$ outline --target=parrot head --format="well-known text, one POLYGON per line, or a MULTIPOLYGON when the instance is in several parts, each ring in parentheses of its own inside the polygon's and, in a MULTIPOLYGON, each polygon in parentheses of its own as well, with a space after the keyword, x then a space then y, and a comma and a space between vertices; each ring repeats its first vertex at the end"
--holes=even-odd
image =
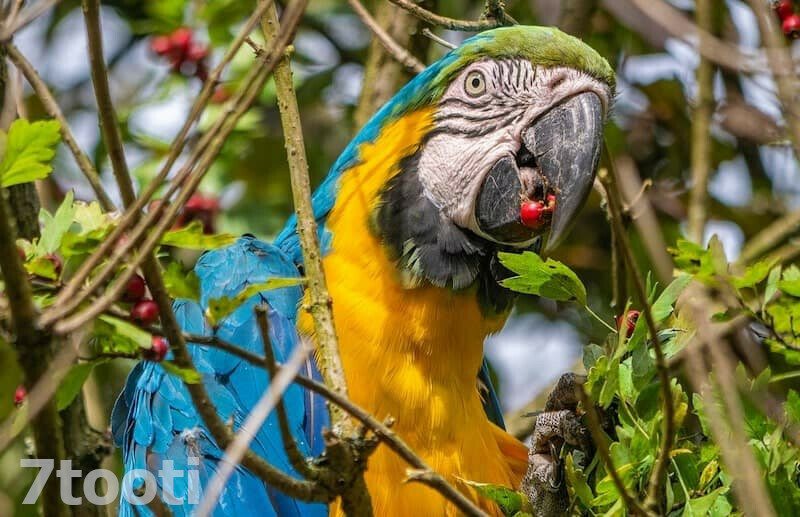
POLYGON ((552 28, 516 26, 495 29, 474 36, 426 69, 399 92, 360 133, 369 136, 389 121, 424 109, 431 113, 429 127, 420 141, 412 143, 398 170, 380 193, 373 226, 390 249, 408 278, 459 288, 470 286, 487 264, 484 258, 497 249, 529 248, 539 239, 545 239, 548 251, 562 240, 591 190, 601 150, 603 129, 615 89, 614 73, 605 59, 583 42, 552 28), (547 211, 541 224, 531 224, 520 215, 524 203, 537 203, 547 211))
MULTIPOLYGON (((370 177, 384 178, 374 193, 370 190, 369 227, 388 250, 407 288, 425 283, 462 290, 480 280, 489 289, 498 284, 497 250, 526 249, 544 240, 548 251, 562 240, 591 189, 601 149, 603 128, 615 90, 615 76, 607 61, 585 43, 551 27, 513 26, 494 29, 472 37, 421 72, 373 116, 346 148, 314 196, 315 213, 321 224, 323 247, 337 232, 346 246, 350 230, 328 214, 348 209, 355 190, 362 199, 365 185, 344 188, 366 175, 348 171, 368 169, 370 177), (525 221, 522 208, 527 203, 545 209, 540 221, 525 221)), ((294 238, 294 220, 277 240, 294 238)))

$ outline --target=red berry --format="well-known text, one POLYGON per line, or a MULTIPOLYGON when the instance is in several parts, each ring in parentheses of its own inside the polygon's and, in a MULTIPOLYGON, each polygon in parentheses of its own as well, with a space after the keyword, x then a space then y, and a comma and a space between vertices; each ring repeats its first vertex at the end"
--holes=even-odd
POLYGON ((150 47, 151 51, 160 56, 166 55, 171 51, 172 47, 172 42, 168 36, 161 35, 153 37, 150 42, 150 47))
POLYGON ((636 324, 640 315, 640 311, 636 310, 629 310, 625 315, 621 315, 617 317, 617 322, 619 330, 622 331, 624 326, 627 338, 631 337, 634 331, 636 324))
POLYGON ((158 318, 158 308, 156 303, 152 300, 139 300, 132 308, 130 314, 130 319, 133 321, 142 325, 149 325, 155 322, 158 318))
POLYGON ((788 37, 793 38, 797 38, 800 34, 800 15, 796 14, 792 14, 787 17, 783 19, 782 27, 784 34, 788 37))
POLYGON ((794 13, 793 5, 792 4, 792 0, 779 0, 777 4, 773 7, 775 11, 781 20, 783 20, 788 17, 794 13))
POLYGON ((142 353, 143 357, 147 360, 158 362, 162 361, 166 355, 169 347, 167 342, 162 336, 152 336, 151 348, 143 350, 142 353))
POLYGON ((520 219, 523 225, 527 226, 534 229, 539 228, 545 224, 546 220, 545 213, 548 211, 541 201, 526 201, 522 203, 520 210, 520 219))
POLYGON ((174 51, 179 52, 185 55, 189 50, 193 40, 193 34, 190 28, 182 27, 177 29, 170 34, 169 39, 174 51))
POLYGON ((124 300, 133 302, 141 300, 145 296, 146 285, 144 280, 139 274, 135 274, 129 279, 124 296, 124 300))
POLYGON ((206 45, 199 43, 192 43, 188 49, 186 53, 186 59, 190 61, 200 61, 206 58, 209 54, 209 49, 206 45))
POLYGON ((17 406, 21 405, 24 401, 27 395, 27 390, 23 385, 19 385, 15 390, 14 395, 14 405, 17 406))
POLYGON ((556 196, 551 193, 546 195, 546 205, 548 209, 552 210, 555 206, 556 200, 556 196))
POLYGON ((51 253, 44 256, 44 258, 52 262, 56 276, 60 276, 63 269, 63 264, 61 259, 56 255, 51 253))

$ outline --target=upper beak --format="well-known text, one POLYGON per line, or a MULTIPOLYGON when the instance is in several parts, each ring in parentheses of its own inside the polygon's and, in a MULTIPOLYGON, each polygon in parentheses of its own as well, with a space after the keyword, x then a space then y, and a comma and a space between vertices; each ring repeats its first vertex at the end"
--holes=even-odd
POLYGON ((521 223, 521 205, 527 200, 544 200, 549 193, 555 196, 554 209, 547 214, 550 230, 545 251, 550 251, 564 239, 592 187, 601 149, 604 116, 601 100, 595 93, 585 92, 574 96, 554 107, 534 121, 522 134, 522 145, 516 157, 505 157, 498 161, 488 173, 479 192, 476 205, 476 218, 481 229, 500 243, 527 242, 546 228, 547 224, 534 229, 521 223))
POLYGON ((601 150, 604 117, 601 99, 594 93, 586 92, 575 96, 548 111, 522 134, 523 144, 534 156, 541 174, 545 177, 548 188, 557 197, 545 251, 550 251, 560 244, 574 222, 575 216, 586 200, 592 188, 601 150))

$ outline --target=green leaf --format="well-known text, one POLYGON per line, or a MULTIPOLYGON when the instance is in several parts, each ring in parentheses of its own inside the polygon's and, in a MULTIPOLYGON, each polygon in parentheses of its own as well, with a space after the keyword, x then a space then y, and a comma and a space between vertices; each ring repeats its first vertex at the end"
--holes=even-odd
POLYGON ((496 503, 505 516, 511 516, 522 510, 523 506, 524 497, 521 493, 506 487, 492 484, 475 482, 461 479, 463 482, 474 489, 479 495, 496 503))
POLYGON ((108 315, 101 315, 95 322, 91 338, 94 346, 100 353, 138 354, 141 349, 147 349, 151 347, 152 335, 127 321, 108 315))
POLYGON ((58 122, 54 120, 39 121, 31 123, 24 119, 17 119, 11 125, 5 140, 5 147, 2 159, 0 163, 0 184, 3 188, 44 178, 48 176, 52 170, 50 162, 55 155, 55 149, 60 139, 58 122))
POLYGON ((782 291, 787 294, 794 297, 800 297, 800 269, 796 265, 792 265, 782 273, 782 280, 777 283, 777 287, 782 291))
POLYGON ((43 208, 40 214, 40 218, 43 222, 41 236, 36 246, 36 255, 42 255, 55 252, 59 249, 63 236, 67 232, 74 222, 76 209, 73 203, 74 195, 72 191, 68 191, 60 206, 52 216, 43 208))
POLYGON ((763 302, 765 305, 770 302, 775 295, 777 293, 778 289, 777 285, 781 278, 782 266, 779 264, 774 267, 770 270, 765 289, 763 302))
POLYGON ((512 290, 523 293, 537 295, 557 301, 576 301, 582 305, 586 305, 587 294, 585 287, 574 272, 562 263, 549 258, 544 262, 539 255, 532 252, 525 252, 520 254, 512 253, 499 253, 498 257, 503 265, 519 275, 500 282, 502 285, 512 290))
POLYGON ((594 496, 587 482, 587 478, 582 469, 577 469, 574 461, 573 454, 567 454, 565 464, 565 471, 568 482, 568 486, 573 490, 578 499, 585 507, 590 508, 594 496))
POLYGON ((745 270, 744 275, 740 277, 734 277, 730 280, 734 286, 739 289, 746 288, 752 288, 764 280, 770 272, 774 261, 769 261, 763 260, 749 266, 745 270))
POLYGON ((231 234, 217 234, 207 235, 203 233, 203 224, 199 221, 193 221, 188 225, 179 229, 169 231, 161 238, 161 244, 181 248, 199 250, 215 249, 232 244, 237 238, 231 234))
POLYGON ((653 304, 651 309, 656 325, 660 324, 672 314, 675 302, 691 280, 691 276, 687 274, 681 274, 673 280, 670 284, 661 294, 653 304))
POLYGON ((297 285, 303 282, 303 278, 283 278, 277 277, 268 279, 267 282, 250 285, 233 298, 226 296, 209 300, 206 312, 206 316, 212 326, 216 326, 223 319, 252 297, 261 292, 297 285))
POLYGON ((599 358, 605 355, 604 350, 598 344, 591 343, 584 348, 583 359, 583 364, 587 372, 594 366, 599 358))
POLYGON ((55 400, 58 411, 62 411, 68 407, 80 392, 81 389, 94 367, 102 363, 106 362, 106 359, 86 362, 73 365, 62 380, 55 394, 55 400))
POLYGON ((173 362, 169 361, 160 363, 164 370, 173 375, 181 379, 188 384, 196 384, 200 383, 202 379, 202 375, 195 370, 180 367, 173 362))
POLYGON ((188 299, 198 301, 200 297, 200 286, 198 277, 194 271, 184 272, 180 264, 176 262, 172 262, 166 268, 163 276, 166 289, 171 297, 177 299, 188 299))
POLYGON ((726 487, 721 487, 706 495, 701 497, 691 499, 684 508, 684 512, 683 515, 687 517, 697 517, 706 516, 717 499, 724 491, 728 491, 726 487))

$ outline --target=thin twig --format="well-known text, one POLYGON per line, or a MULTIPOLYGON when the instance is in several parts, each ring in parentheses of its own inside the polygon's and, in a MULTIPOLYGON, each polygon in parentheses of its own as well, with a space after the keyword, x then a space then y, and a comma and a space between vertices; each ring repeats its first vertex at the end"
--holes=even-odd
MULTIPOLYGON (((289 424, 283 397, 279 396, 275 407, 285 451, 290 462, 297 472, 305 478, 312 478, 314 473, 306 458, 300 451, 289 424)), ((277 377, 277 363, 269 335, 269 324, 267 307, 260 305, 255 308, 255 316, 259 329, 264 348, 265 365, 271 381, 277 377)))
POLYGON ((395 59, 402 64, 409 70, 415 73, 421 72, 426 66, 415 58, 409 51, 398 44, 376 21, 365 7, 357 0, 347 0, 350 6, 364 23, 376 37, 387 52, 395 59))
POLYGON ((436 14, 408 0, 390 0, 390 2, 405 10, 413 15, 426 22, 435 25, 451 30, 477 32, 492 29, 506 25, 503 20, 497 19, 487 19, 476 21, 454 19, 436 14))
MULTIPOLYGON (((611 214, 611 221, 616 229, 616 235, 622 245, 622 249, 625 262, 631 274, 650 333, 654 350, 656 354, 656 366, 660 384, 664 415, 660 451, 651 475, 648 486, 648 495, 645 504, 645 508, 654 508, 663 489, 670 457, 670 453, 675 435, 673 398, 668 367, 641 273, 632 251, 631 245, 622 220, 621 209, 617 202, 619 196, 613 195, 608 195, 608 207, 611 214)), ((614 183, 610 181, 607 174, 597 174, 606 189, 615 188, 614 183)), ((613 157, 609 157, 609 163, 613 163, 613 157)), ((615 170, 611 167, 612 175, 615 170)))
MULTIPOLYGON (((702 244, 707 217, 708 191, 708 185, 711 169, 711 142, 710 127, 714 101, 713 86, 713 64, 707 59, 701 56, 696 73, 696 77, 698 93, 691 124, 692 137, 691 158, 691 176, 692 180, 688 206, 688 236, 690 240, 702 244)), ((712 33, 712 19, 714 14, 711 0, 697 0, 695 8, 696 21, 700 31, 701 40, 699 45, 703 46, 703 36, 712 33)))
POLYGON ((628 491, 621 478, 616 468, 610 455, 608 442, 599 420, 596 409, 590 400, 583 386, 580 386, 577 390, 579 396, 587 417, 587 424, 597 451, 600 455, 608 475, 610 476, 622 500, 624 505, 632 514, 644 516, 649 514, 628 491))
POLYGON ((763 254, 768 251, 787 237, 799 231, 800 225, 800 210, 796 210, 781 217, 762 230, 748 241, 745 245, 738 260, 739 263, 745 264, 758 258, 763 254))
POLYGON ((450 42, 440 37, 435 34, 428 28, 422 28, 422 34, 440 45, 450 50, 457 48, 457 46, 450 42))
POLYGON ((10 20, 3 24, 2 30, 0 30, 0 41, 5 42, 9 41, 14 35, 17 32, 31 23, 49 9, 59 3, 62 0, 42 0, 21 12, 12 20, 10 20))
POLYGON ((62 138, 72 154, 79 168, 83 173, 95 193, 100 204, 107 211, 114 211, 115 207, 103 187, 98 174, 87 155, 82 151, 74 136, 66 119, 51 92, 31 64, 21 53, 17 47, 9 42, 5 46, 9 58, 22 73, 41 101, 46 112, 59 122, 59 127, 62 138))

